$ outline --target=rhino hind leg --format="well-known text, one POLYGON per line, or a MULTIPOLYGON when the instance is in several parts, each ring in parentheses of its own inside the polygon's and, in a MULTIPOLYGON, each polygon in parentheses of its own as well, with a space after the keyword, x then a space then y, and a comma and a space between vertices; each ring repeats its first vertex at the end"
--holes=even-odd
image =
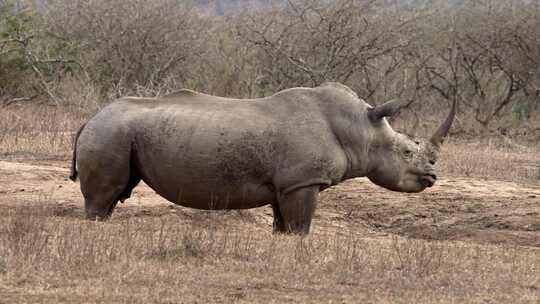
POLYGON ((128 151, 124 160, 107 155, 99 155, 99 161, 92 162, 90 157, 88 162, 83 161, 87 158, 80 157, 79 169, 80 185, 85 201, 85 211, 87 219, 96 220, 106 220, 110 217, 119 201, 123 201, 131 196, 132 191, 141 179, 136 168, 130 158, 128 151))
POLYGON ((309 233, 310 227, 317 203, 317 199, 319 191, 319 185, 315 186, 300 188, 279 197, 277 206, 273 205, 272 207, 274 211, 274 233, 280 233, 297 234, 304 235, 309 233))
POLYGON ((133 164, 135 163, 131 161, 130 174, 129 179, 127 184, 123 191, 120 195, 118 201, 119 199, 122 203, 127 199, 129 199, 134 188, 138 185, 141 180, 141 178, 136 168, 133 164))
POLYGON ((125 173, 119 172, 113 176, 109 176, 108 178, 97 178, 98 182, 95 179, 89 183, 81 184, 81 188, 85 194, 85 210, 87 218, 93 220, 107 220, 112 214, 118 202, 119 201, 123 202, 131 196, 132 191, 138 184, 141 180, 137 170, 132 166, 129 171, 129 175, 127 178, 125 173))
POLYGON ((96 191, 84 191, 88 194, 85 194, 85 211, 87 219, 94 220, 107 220, 111 215, 118 202, 120 193, 122 193, 123 189, 117 186, 109 185, 101 185, 103 186, 95 189, 101 189, 96 191))

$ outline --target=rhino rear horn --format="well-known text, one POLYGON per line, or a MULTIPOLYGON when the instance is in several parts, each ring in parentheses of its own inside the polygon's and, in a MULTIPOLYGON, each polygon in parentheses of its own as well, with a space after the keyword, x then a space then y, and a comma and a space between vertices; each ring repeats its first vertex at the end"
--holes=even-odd
POLYGON ((368 114, 369 119, 374 122, 381 120, 382 118, 392 116, 398 112, 406 103, 398 99, 394 99, 389 101, 388 101, 383 104, 369 109, 368 114))
POLYGON ((457 105, 457 100, 454 100, 452 107, 448 116, 446 119, 437 130, 433 135, 430 140, 431 143, 437 147, 438 147, 443 143, 444 139, 447 135, 452 125, 453 121, 455 117, 457 105))

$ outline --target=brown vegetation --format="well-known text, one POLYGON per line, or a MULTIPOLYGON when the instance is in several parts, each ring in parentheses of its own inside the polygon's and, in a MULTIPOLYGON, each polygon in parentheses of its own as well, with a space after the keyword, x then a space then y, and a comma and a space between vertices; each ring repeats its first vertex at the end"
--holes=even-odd
POLYGON ((287 7, 267 6, 223 16, 208 14, 208 8, 179 6, 177 1, 97 1, 55 1, 36 12, 32 6, 0 21, 0 255, 0 303, 428 303, 537 303, 540 299, 540 159, 539 79, 540 69, 539 6, 533 2, 473 1, 465 6, 449 6, 442 2, 415 9, 383 5, 383 1, 289 1, 287 7), (392 124, 409 133, 430 134, 452 100, 460 100, 459 118, 437 164, 440 180, 433 189, 417 194, 392 193, 359 178, 322 192, 312 235, 305 238, 271 235, 271 209, 221 212, 202 211, 169 205, 143 184, 106 224, 84 220, 79 186, 67 179, 73 134, 82 122, 113 98, 124 94, 159 95, 182 86, 224 96, 249 97, 267 95, 280 89, 300 85, 312 86, 328 80, 344 82, 373 104, 398 96, 412 102, 392 124))
MULTIPOLYGON (((70 104, 89 109, 123 95, 158 95, 183 87, 223 96, 253 97, 271 94, 281 89, 296 86, 313 86, 326 81, 337 81, 348 85, 369 102, 375 104, 398 96, 410 101, 408 116, 436 116, 456 98, 460 103, 460 122, 456 127, 460 132, 477 133, 492 130, 511 133, 518 127, 530 133, 538 131, 540 87, 540 39, 538 35, 540 8, 534 1, 466 1, 452 5, 445 1, 431 1, 426 5, 390 5, 383 1, 342 0, 329 2, 314 0, 278 2, 253 2, 239 10, 220 16, 210 13, 206 1, 190 6, 169 0, 149 1, 130 0, 121 2, 99 1, 55 1, 37 10, 31 5, 18 5, 19 9, 1 9, 0 14, 7 20, 0 23, 0 97, 4 104, 44 101, 58 105, 70 104)), ((413 126, 422 128, 422 121, 413 126)), ((11 0, 4 3, 26 2, 11 0)))

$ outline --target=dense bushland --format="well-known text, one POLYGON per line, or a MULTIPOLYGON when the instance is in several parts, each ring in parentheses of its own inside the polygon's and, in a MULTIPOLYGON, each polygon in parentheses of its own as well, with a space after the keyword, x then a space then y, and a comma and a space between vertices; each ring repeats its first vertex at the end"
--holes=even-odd
POLYGON ((282 89, 295 86, 314 86, 326 81, 338 81, 348 85, 370 103, 376 104, 391 98, 399 97, 411 101, 408 111, 410 127, 416 131, 430 128, 438 119, 439 112, 456 99, 460 102, 460 118, 455 128, 460 132, 498 130, 502 132, 519 129, 529 133, 537 132, 540 107, 540 11, 540 5, 532 1, 418 1, 391 5, 384 1, 339 0, 335 1, 307 0, 290 0, 286 2, 254 2, 224 6, 225 1, 188 3, 174 0, 145 1, 141 0, 118 1, 90 0, 30 2, 6 0, 0 2, 0 102, 4 105, 19 103, 49 103, 61 106, 74 105, 79 108, 95 109, 116 97, 128 94, 154 96, 184 87, 224 96, 245 97, 265 96, 282 89), (430 119, 418 119, 419 114, 430 119))

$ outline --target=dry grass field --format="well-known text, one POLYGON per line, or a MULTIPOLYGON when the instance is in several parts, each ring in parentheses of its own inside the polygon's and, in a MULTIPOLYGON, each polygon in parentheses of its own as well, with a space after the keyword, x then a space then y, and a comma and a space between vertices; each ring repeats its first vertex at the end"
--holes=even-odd
POLYGON ((213 212, 188 209, 166 202, 145 185, 137 187, 132 198, 118 206, 109 222, 91 222, 83 219, 83 201, 77 184, 67 180, 72 134, 87 115, 61 109, 10 108, 0 110, 0 303, 540 303, 540 146, 538 141, 520 142, 509 138, 471 141, 452 139, 444 148, 438 166, 440 181, 432 188, 418 194, 394 193, 373 185, 366 179, 351 180, 322 193, 312 232, 308 237, 276 236, 271 233, 271 211, 269 207, 243 211, 213 212))

